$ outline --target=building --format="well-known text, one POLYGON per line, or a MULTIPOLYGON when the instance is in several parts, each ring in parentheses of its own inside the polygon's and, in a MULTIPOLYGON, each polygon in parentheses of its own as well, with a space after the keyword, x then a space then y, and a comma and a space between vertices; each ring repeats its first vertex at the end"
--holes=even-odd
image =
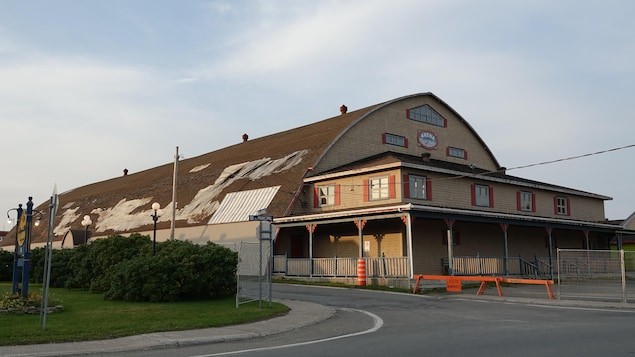
MULTIPOLYGON (((176 174, 178 178, 175 239, 223 243, 253 240, 258 222, 249 222, 248 217, 264 210, 273 217, 276 229, 275 248, 277 270, 290 275, 351 277, 356 258, 366 257, 370 276, 407 278, 415 274, 486 273, 475 269, 468 258, 491 257, 487 272, 528 275, 548 271, 557 248, 608 249, 612 239, 633 230, 606 220, 603 203, 611 197, 508 175, 486 144, 465 119, 434 94, 421 92, 350 112, 342 105, 340 115, 308 125, 253 140, 246 135, 235 145, 179 162, 176 174)), ((115 233, 152 232, 151 204, 156 201, 165 209, 158 222, 158 240, 169 239, 173 203, 172 199, 173 163, 86 186, 61 194, 55 234, 57 247, 69 229, 82 229, 80 222, 84 214, 92 217, 91 239, 115 233)), ((44 242, 43 224, 33 231, 33 244, 44 242)), ((15 243, 5 239, 5 247, 15 243)))

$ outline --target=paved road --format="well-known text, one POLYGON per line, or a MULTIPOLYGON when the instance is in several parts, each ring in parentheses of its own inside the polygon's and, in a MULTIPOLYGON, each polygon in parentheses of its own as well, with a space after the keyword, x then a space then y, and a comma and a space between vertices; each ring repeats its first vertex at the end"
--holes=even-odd
POLYGON ((247 340, 186 347, 177 349, 147 351, 116 354, 129 357, 154 356, 221 356, 228 355, 251 356, 321 356, 466 356, 605 356, 635 355, 635 341, 632 337, 632 329, 635 324, 635 309, 621 309, 613 307, 588 307, 533 304, 529 299, 516 303, 514 299, 501 299, 497 297, 488 300, 474 299, 466 295, 438 297, 389 293, 365 290, 299 286, 293 285, 274 285, 274 297, 313 302, 333 307, 336 313, 329 319, 289 332, 247 340))

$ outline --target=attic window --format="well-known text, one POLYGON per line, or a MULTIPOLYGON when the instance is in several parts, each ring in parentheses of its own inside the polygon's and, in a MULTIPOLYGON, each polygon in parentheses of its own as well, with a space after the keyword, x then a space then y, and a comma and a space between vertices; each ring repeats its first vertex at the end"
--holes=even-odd
POLYGON ((382 140, 383 144, 387 144, 392 145, 403 147, 408 147, 408 139, 403 136, 387 133, 383 133, 382 136, 382 140))
POLYGON ((428 105, 424 105, 422 106, 406 110, 408 119, 430 124, 441 127, 447 127, 447 121, 438 113, 428 105))

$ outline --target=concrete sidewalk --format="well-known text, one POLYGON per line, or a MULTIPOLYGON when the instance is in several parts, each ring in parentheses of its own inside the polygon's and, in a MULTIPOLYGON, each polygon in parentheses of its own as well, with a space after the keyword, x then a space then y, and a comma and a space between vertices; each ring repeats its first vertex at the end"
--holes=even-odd
POLYGON ((238 340, 271 335, 299 328, 319 322, 329 318, 336 312, 333 308, 313 303, 290 300, 275 300, 291 308, 289 313, 284 316, 248 324, 195 330, 153 333, 106 340, 80 342, 76 343, 63 343, 11 346, 0 346, 0 356, 6 357, 23 356, 80 356, 112 352, 174 348, 180 346, 195 345, 238 340))

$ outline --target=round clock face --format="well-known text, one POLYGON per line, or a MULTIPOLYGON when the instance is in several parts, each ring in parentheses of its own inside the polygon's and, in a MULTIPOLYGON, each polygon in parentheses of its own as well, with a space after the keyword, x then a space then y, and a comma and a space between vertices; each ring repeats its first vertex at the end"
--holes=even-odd
POLYGON ((420 145, 424 147, 429 149, 436 148, 438 141, 437 143, 437 138, 435 134, 433 132, 429 131, 419 131, 417 138, 420 145))

